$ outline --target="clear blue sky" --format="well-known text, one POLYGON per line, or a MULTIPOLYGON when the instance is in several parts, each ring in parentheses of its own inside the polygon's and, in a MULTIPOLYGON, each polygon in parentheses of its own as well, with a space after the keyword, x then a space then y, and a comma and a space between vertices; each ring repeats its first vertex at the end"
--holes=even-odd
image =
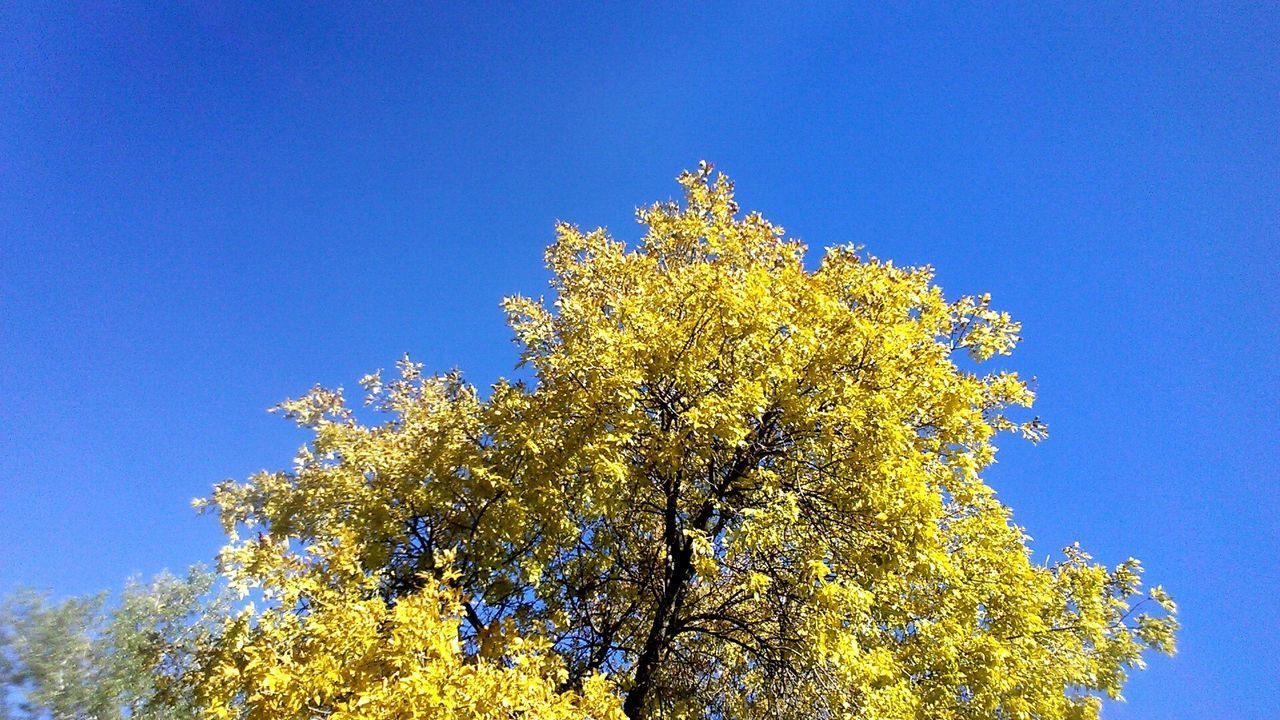
POLYGON ((1264 718, 1280 703, 1278 290, 1280 197, 1280 7, 1273 3, 1026 10, 1035 3, 938 12, 930 3, 891 12, 836 9, 836 4, 783 10, 741 4, 562 10, 336 10, 227 4, 8 2, 0 15, 0 591, 28 583, 66 594, 117 586, 124 577, 210 558, 221 538, 215 523, 188 508, 215 481, 287 465, 302 436, 264 409, 316 382, 346 385, 408 351, 434 370, 459 366, 482 385, 511 370, 516 358, 497 303, 504 294, 544 290, 541 254, 559 217, 635 239, 634 206, 676 194, 675 175, 706 157, 737 180, 740 198, 815 247, 853 241, 901 263, 934 263, 949 294, 989 291, 1024 323, 1025 342, 1011 365, 1038 378, 1051 438, 1036 449, 1011 440, 989 477, 1044 554, 1076 539, 1108 563, 1136 554, 1181 603, 1184 627, 1177 659, 1158 659, 1130 685, 1130 704, 1107 709, 1108 718, 1264 718))

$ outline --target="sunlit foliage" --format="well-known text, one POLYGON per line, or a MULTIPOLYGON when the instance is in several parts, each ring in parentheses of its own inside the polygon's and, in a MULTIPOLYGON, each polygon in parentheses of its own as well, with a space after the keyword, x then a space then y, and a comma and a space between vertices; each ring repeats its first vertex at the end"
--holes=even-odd
POLYGON ((280 409, 315 435, 291 469, 219 486, 210 500, 233 538, 221 558, 232 582, 262 596, 259 607, 233 619, 208 657, 199 685, 212 716, 232 718, 605 717, 810 718, 1093 718, 1149 650, 1173 651, 1173 604, 1158 587, 1144 595, 1136 560, 1103 568, 1074 546, 1055 564, 1033 563, 1024 533, 979 474, 995 460, 994 437, 1005 431, 1036 441, 1046 432, 1040 421, 1019 416, 1034 394, 1019 374, 976 369, 1015 348, 1020 327, 984 296, 945 300, 927 268, 900 268, 850 247, 831 247, 809 268, 804 248, 758 214, 740 214, 729 182, 706 167, 680 177, 685 201, 657 203, 637 213, 648 233, 632 250, 605 233, 561 225, 547 255, 553 298, 508 297, 505 307, 532 381, 499 382, 483 394, 456 373, 430 377, 406 359, 394 378, 364 377, 365 404, 387 417, 371 424, 335 390, 318 389, 280 409))

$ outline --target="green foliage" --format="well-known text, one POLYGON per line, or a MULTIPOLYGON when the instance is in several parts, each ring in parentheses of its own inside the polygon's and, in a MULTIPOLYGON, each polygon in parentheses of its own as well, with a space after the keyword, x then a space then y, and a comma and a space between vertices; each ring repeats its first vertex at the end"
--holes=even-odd
POLYGON ((160 720, 195 717, 191 694, 178 679, 189 670, 195 646, 207 637, 210 619, 226 613, 225 605, 212 592, 215 575, 196 567, 183 578, 163 573, 148 583, 130 581, 114 605, 107 593, 55 601, 36 591, 21 590, 0 604, 0 680, 3 684, 0 717, 15 720, 111 720, 117 718, 160 720))

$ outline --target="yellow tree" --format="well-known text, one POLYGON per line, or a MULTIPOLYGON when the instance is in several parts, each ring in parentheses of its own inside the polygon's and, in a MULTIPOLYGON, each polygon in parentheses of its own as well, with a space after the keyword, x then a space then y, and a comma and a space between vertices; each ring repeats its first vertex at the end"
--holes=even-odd
POLYGON ((979 475, 995 458, 994 436, 1005 431, 1038 441, 1044 426, 1006 413, 1031 404, 1033 393, 1017 373, 976 369, 1015 348, 1019 326, 982 296, 946 301, 926 268, 900 268, 848 247, 829 248, 812 270, 804 248, 758 214, 740 214, 729 181, 705 166, 680 178, 686 201, 658 203, 637 213, 648 232, 633 250, 600 231, 561 225, 547 255, 554 299, 508 298, 504 304, 533 380, 497 383, 484 395, 455 373, 430 377, 406 359, 393 380, 376 373, 362 380, 367 403, 387 417, 365 423, 336 390, 317 389, 280 409, 315 434, 292 469, 219 486, 210 500, 233 537, 222 559, 234 582, 265 590, 264 607, 235 619, 208 652, 199 682, 216 715, 248 718, 369 717, 512 716, 768 718, 1090 718, 1142 660, 1143 650, 1173 651, 1174 605, 1158 587, 1143 592, 1137 560, 1103 568, 1074 546, 1052 565, 1031 562, 1025 535, 979 475))

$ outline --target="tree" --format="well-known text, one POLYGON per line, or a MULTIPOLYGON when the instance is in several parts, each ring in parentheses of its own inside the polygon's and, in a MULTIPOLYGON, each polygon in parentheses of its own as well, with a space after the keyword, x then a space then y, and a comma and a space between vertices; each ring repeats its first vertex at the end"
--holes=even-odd
POLYGON ((0 604, 0 718, 71 720, 107 720, 121 718, 165 720, 194 717, 197 712, 187 687, 177 680, 188 673, 193 651, 210 627, 212 618, 226 613, 212 591, 214 575, 195 567, 184 578, 162 573, 149 583, 129 581, 117 603, 109 605, 106 593, 51 602, 46 595, 30 590, 19 591, 0 604))
POLYGON ((266 590, 267 606, 234 620, 201 677, 203 696, 221 718, 434 717, 447 707, 460 715, 629 717, 1095 718, 1103 696, 1115 698, 1145 649, 1173 652, 1174 605, 1158 587, 1144 597, 1136 559, 1107 569, 1073 546, 1057 564, 1033 564, 1025 535, 979 475, 995 458, 994 436, 1007 430, 1035 441, 1045 436, 1042 423, 1013 416, 1034 397, 1027 383, 1010 370, 978 374, 977 365, 1013 351, 1020 326, 982 297, 946 301, 927 268, 900 268, 849 247, 830 248, 811 271, 803 247, 758 214, 740 215, 729 181, 706 166, 680 177, 686 203, 662 202, 637 212, 648 233, 636 248, 562 223, 547 254, 554 300, 511 297, 504 304, 532 380, 497 382, 485 396, 455 373, 428 377, 406 358, 395 379, 365 376, 366 403, 389 418, 366 423, 337 390, 318 388, 279 409, 315 434, 292 469, 219 485, 209 501, 233 537, 221 561, 235 584, 266 590))

